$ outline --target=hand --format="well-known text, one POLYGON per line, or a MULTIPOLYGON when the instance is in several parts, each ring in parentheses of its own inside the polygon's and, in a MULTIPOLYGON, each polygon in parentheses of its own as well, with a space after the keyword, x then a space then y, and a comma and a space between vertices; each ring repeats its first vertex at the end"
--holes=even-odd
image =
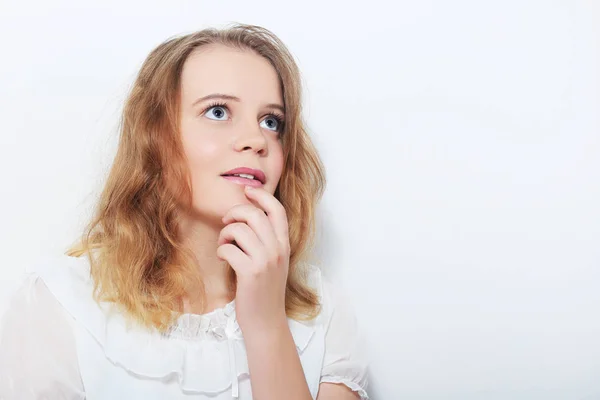
POLYGON ((245 193, 250 200, 258 205, 247 204, 234 206, 223 218, 222 222, 226 225, 221 231, 218 242, 217 256, 230 264, 237 276, 236 307, 237 320, 243 332, 252 331, 260 331, 277 329, 287 322, 285 310, 285 296, 289 265, 290 250, 288 224, 285 209, 275 197, 263 189, 246 186, 245 193), (233 240, 237 245, 232 244, 233 240))

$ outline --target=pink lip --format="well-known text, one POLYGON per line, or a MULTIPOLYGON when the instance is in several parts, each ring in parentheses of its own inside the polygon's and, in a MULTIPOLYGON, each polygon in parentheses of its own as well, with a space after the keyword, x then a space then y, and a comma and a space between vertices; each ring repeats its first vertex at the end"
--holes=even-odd
POLYGON ((236 168, 227 172, 221 175, 225 178, 239 184, 249 185, 255 187, 260 187, 265 183, 266 179, 265 174, 260 170, 244 167, 236 168), (256 179, 249 179, 241 177, 235 176, 225 176, 228 175, 232 175, 234 174, 248 174, 253 175, 256 179))
POLYGON ((259 181, 255 179, 250 179, 234 176, 222 176, 226 179, 238 184, 255 187, 261 187, 263 184, 259 181))

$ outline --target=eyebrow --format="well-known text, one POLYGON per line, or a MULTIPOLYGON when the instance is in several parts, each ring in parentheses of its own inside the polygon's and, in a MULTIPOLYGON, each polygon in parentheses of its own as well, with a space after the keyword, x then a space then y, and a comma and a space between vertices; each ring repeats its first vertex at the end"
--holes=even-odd
MULTIPOLYGON (((215 99, 230 100, 232 101, 241 102, 241 100, 239 97, 226 94, 214 93, 202 97, 194 101, 192 106, 196 106, 198 104, 207 100, 215 99)), ((285 113, 285 108, 281 104, 275 103, 268 103, 265 107, 270 108, 278 109, 281 113, 285 113)))

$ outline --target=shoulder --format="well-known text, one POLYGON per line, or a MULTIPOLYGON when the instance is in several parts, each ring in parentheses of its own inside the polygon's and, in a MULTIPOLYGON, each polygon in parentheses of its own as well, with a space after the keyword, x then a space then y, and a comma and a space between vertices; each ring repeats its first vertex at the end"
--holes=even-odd
POLYGON ((52 291, 55 285, 61 285, 59 287, 76 285, 79 290, 83 286, 88 287, 92 282, 90 274, 89 262, 86 256, 77 257, 73 257, 62 254, 55 254, 39 260, 31 265, 30 272, 30 276, 35 276, 44 281, 52 291))
MULTIPOLYGON (((61 325, 66 327, 72 320, 64 299, 68 288, 81 291, 81 287, 77 288, 77 281, 82 287, 84 281, 78 277, 68 262, 60 262, 61 257, 53 256, 43 260, 39 260, 32 265, 22 278, 16 291, 10 296, 8 306, 3 316, 3 332, 32 328, 37 325, 41 331, 46 327, 61 325)), ((65 261, 70 257, 65 257, 65 261)))
POLYGON ((327 325, 330 323, 331 318, 335 312, 346 310, 348 313, 352 313, 353 305, 350 298, 342 285, 334 281, 322 272, 321 268, 313 264, 306 265, 306 277, 308 285, 315 291, 318 296, 321 309, 321 317, 327 325))
POLYGON ((50 393, 62 398, 83 398, 79 375, 73 328, 73 320, 48 286, 40 274, 34 271, 27 274, 23 279, 20 286, 10 299, 8 307, 2 318, 0 329, 0 398, 33 398, 41 398, 50 393))
POLYGON ((28 273, 21 279, 20 284, 16 291, 10 297, 8 307, 4 315, 4 320, 16 321, 23 320, 22 316, 33 316, 37 314, 41 317, 43 310, 56 309, 58 303, 53 295, 48 288, 38 273, 28 273))
POLYGON ((60 286, 70 286, 77 281, 83 282, 82 278, 77 276, 75 272, 74 263, 71 257, 59 254, 37 259, 27 268, 27 272, 23 275, 20 281, 20 285, 10 298, 10 303, 7 313, 34 312, 45 309, 50 305, 55 306, 61 304, 57 295, 56 290, 57 282, 61 282, 60 286))
POLYGON ((24 324, 28 321, 38 321, 41 327, 50 324, 58 324, 71 331, 77 326, 100 325, 103 308, 94 300, 93 293, 94 287, 89 272, 89 264, 85 257, 77 258, 59 254, 49 256, 32 263, 19 288, 12 297, 4 318, 4 323, 8 329, 12 329, 8 325, 24 324))
POLYGON ((76 257, 72 257, 62 254, 58 254, 43 259, 31 266, 31 274, 42 282, 66 311, 75 319, 79 319, 83 315, 91 313, 96 314, 100 311, 100 306, 94 301, 93 296, 94 285, 90 272, 89 262, 86 256, 76 257))

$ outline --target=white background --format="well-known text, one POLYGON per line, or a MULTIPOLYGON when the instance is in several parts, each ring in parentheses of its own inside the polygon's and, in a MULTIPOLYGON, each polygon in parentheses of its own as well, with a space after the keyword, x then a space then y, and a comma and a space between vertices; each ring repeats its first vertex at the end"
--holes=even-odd
POLYGON ((353 293, 359 319, 365 331, 372 356, 372 394, 375 399, 600 399, 600 2, 591 0, 417 1, 319 2, 203 1, 101 1, 11 1, 0 1, 0 116, 1 218, 0 313, 32 260, 66 248, 78 234, 114 152, 120 108, 133 76, 150 50, 171 36, 233 21, 263 25, 278 34, 298 59, 306 88, 306 119, 327 168, 329 185, 321 206, 319 260, 326 274, 353 293))

